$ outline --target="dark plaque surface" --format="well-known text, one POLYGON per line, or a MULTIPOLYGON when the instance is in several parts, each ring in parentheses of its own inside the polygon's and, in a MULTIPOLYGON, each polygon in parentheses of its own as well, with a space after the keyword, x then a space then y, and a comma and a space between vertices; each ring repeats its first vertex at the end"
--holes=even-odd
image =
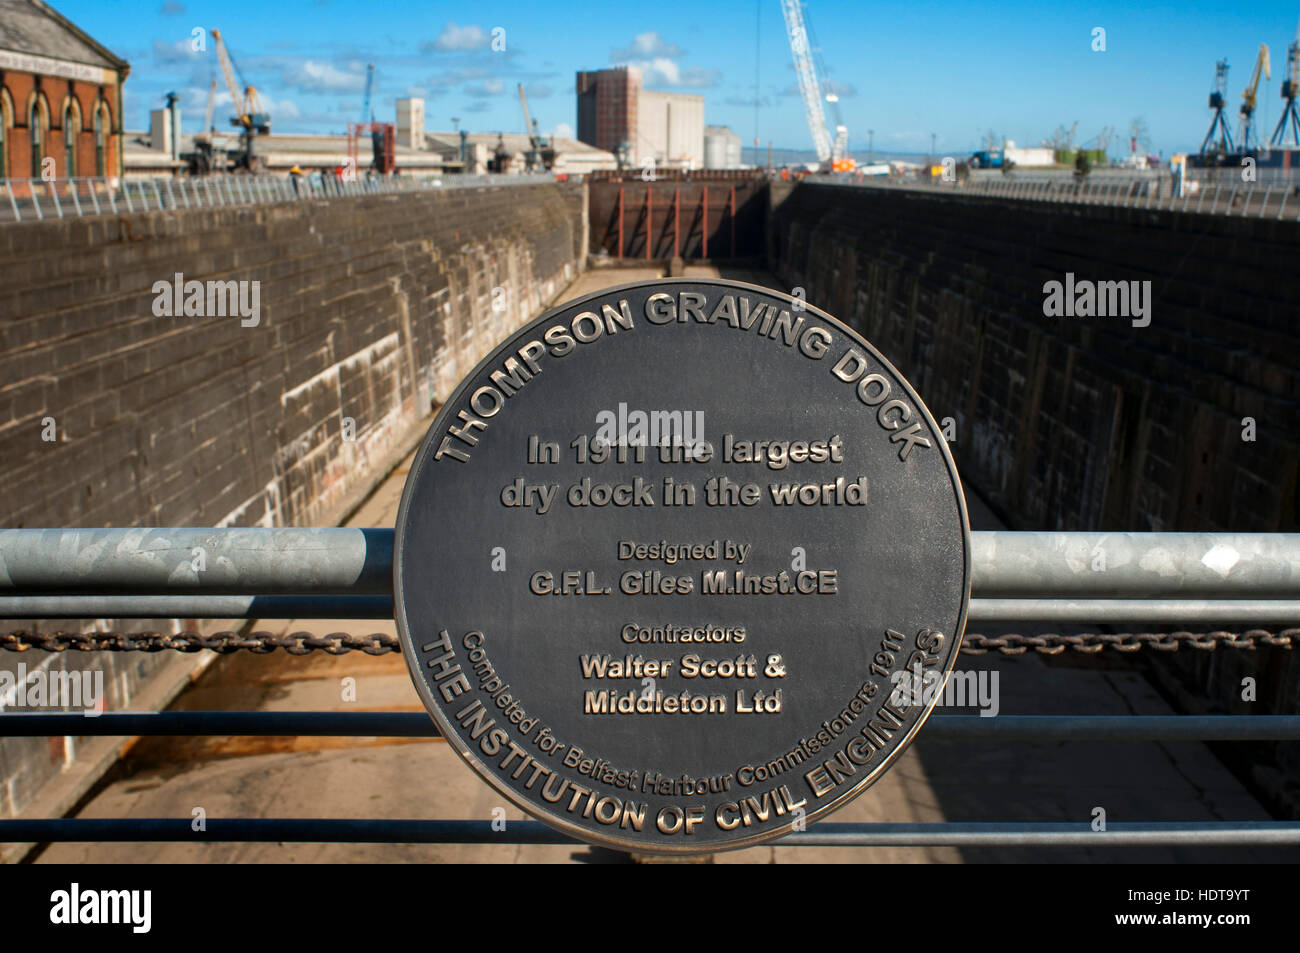
POLYGON ((868 343, 834 318, 785 294, 725 280, 639 282, 567 303, 520 330, 479 365, 438 414, 408 476, 397 524, 395 568, 398 625, 416 688, 450 744, 499 791, 529 813, 583 840, 636 851, 710 851, 754 844, 804 826, 860 793, 892 764, 929 714, 934 694, 920 689, 951 669, 965 621, 969 592, 969 536, 964 499, 943 435, 911 387, 868 343))

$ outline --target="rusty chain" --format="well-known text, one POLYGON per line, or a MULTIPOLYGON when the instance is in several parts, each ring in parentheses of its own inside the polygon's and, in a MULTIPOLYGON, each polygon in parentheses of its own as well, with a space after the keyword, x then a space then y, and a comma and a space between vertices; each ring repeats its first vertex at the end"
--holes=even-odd
MULTIPOLYGON (((137 632, 38 633, 28 630, 0 631, 0 649, 13 652, 33 650, 54 652, 75 651, 132 651, 153 652, 171 650, 189 653, 207 649, 221 654, 244 651, 267 655, 281 648, 290 655, 306 655, 318 650, 335 656, 358 650, 373 656, 402 651, 398 636, 384 633, 357 635, 340 633, 318 636, 304 631, 280 635, 262 631, 245 634, 228 631, 205 634, 191 630, 177 633, 137 632)), ((1014 657, 1032 651, 1044 655, 1058 655, 1068 650, 1092 655, 1107 650, 1130 654, 1145 648, 1168 653, 1184 647, 1204 651, 1226 648, 1253 650, 1260 645, 1289 649, 1300 644, 1300 629, 1292 628, 1273 633, 1263 629, 1244 632, 1102 633, 987 636, 969 633, 963 637, 962 652, 968 655, 982 655, 992 652, 1014 657)))

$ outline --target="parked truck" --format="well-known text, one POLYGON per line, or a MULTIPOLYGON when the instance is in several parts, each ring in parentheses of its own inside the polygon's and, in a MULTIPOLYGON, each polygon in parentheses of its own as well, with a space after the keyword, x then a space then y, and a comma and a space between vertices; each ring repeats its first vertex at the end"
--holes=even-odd
POLYGON ((1002 168, 1004 160, 1004 150, 980 150, 972 154, 969 160, 969 165, 973 168, 1002 168))

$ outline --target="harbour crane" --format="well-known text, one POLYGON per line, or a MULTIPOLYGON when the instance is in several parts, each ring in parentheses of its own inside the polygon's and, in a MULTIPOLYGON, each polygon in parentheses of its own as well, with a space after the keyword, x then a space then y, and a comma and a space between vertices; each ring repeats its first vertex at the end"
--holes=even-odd
POLYGON ((802 0, 780 0, 803 104, 818 160, 824 169, 829 165, 832 171, 850 170, 854 164, 847 154, 848 129, 839 120, 838 96, 833 91, 824 95, 814 60, 815 52, 809 38, 809 31, 802 0), (830 102, 836 115, 835 137, 833 141, 827 125, 823 101, 830 102))
POLYGON ((213 125, 213 121, 215 100, 215 96, 217 85, 217 81, 214 77, 211 82, 206 105, 205 116, 202 135, 206 137, 207 141, 211 142, 215 132, 213 125))
POLYGON ((1281 95, 1286 101, 1281 117, 1270 140, 1270 147, 1286 147, 1288 138, 1291 146, 1300 147, 1300 113, 1297 109, 1297 98, 1300 98, 1300 23, 1297 24, 1297 38, 1289 44, 1288 51, 1286 76, 1281 85, 1281 95))
POLYGON ((194 137, 194 152, 191 162, 191 171, 196 174, 206 174, 215 170, 218 162, 216 151, 215 131, 213 121, 217 80, 213 78, 210 84, 206 105, 203 127, 194 137))
POLYGON ((371 109, 371 97, 373 84, 374 70, 374 64, 368 64, 364 92, 364 96, 360 121, 361 123, 372 122, 374 121, 373 111, 371 109))
POLYGON ((359 142, 363 136, 369 140, 371 156, 368 171, 386 176, 392 174, 396 168, 396 135, 394 123, 376 123, 371 105, 374 80, 374 64, 367 64, 361 118, 358 123, 348 123, 348 165, 344 170, 345 182, 361 170, 359 142))
POLYGON ((242 91, 235 78, 243 79, 236 68, 220 31, 212 28, 211 33, 215 41, 217 56, 237 114, 231 118, 231 124, 241 129, 243 149, 236 162, 236 167, 254 171, 257 164, 254 152, 254 143, 256 136, 270 133, 271 118, 263 107, 255 87, 244 83, 242 91))
POLYGON ((1239 109, 1240 117, 1240 127, 1239 142, 1243 152, 1250 152, 1253 143, 1256 149, 1259 145, 1253 117, 1256 105, 1257 91, 1262 71, 1264 79, 1271 79, 1271 72, 1268 45, 1261 43, 1250 82, 1242 93, 1243 101, 1239 109))
POLYGON ((1215 111, 1211 124, 1200 149, 1200 156, 1206 156, 1209 150, 1217 129, 1219 133, 1219 139, 1214 148, 1216 152, 1225 154, 1234 150, 1231 134, 1224 113, 1226 102, 1227 78, 1229 68, 1226 58, 1216 62, 1215 85, 1209 97, 1209 107, 1215 111))
POLYGON ((528 171, 549 170, 554 164, 555 150, 540 133, 537 121, 531 117, 523 84, 519 83, 517 87, 526 130, 529 137, 530 149, 526 156, 526 167, 528 171))

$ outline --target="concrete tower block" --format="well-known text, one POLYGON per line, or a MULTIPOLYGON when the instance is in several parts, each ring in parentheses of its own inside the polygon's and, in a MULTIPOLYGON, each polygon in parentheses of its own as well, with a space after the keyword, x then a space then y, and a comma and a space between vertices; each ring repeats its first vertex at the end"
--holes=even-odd
POLYGON ((419 149, 425 148, 425 101, 421 98, 402 98, 396 100, 397 120, 396 140, 398 145, 408 148, 419 149))

